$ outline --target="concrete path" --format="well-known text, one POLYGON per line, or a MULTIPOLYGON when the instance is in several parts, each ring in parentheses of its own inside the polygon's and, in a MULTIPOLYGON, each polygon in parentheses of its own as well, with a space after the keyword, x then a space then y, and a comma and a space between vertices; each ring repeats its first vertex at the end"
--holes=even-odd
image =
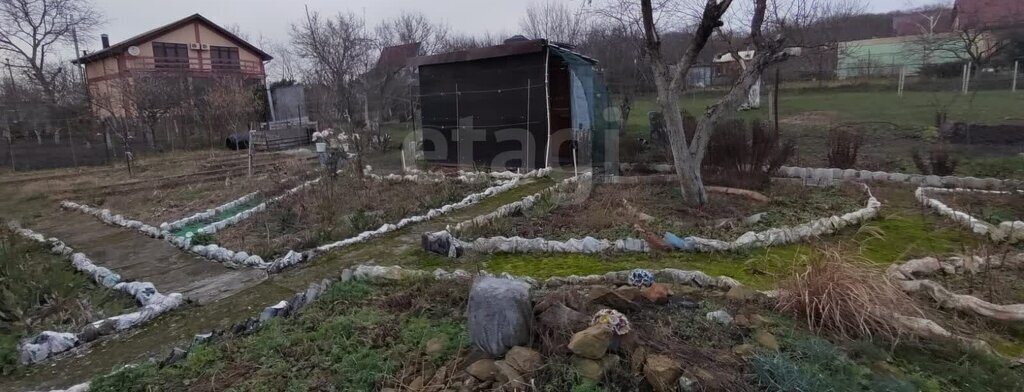
POLYGON ((38 221, 29 227, 49 237, 56 237, 80 252, 84 253, 98 265, 108 268, 119 274, 127 281, 147 281, 153 283, 161 293, 179 292, 188 299, 201 304, 212 303, 255 285, 266 279, 267 274, 261 270, 243 267, 236 269, 228 268, 222 264, 196 257, 184 252, 165 241, 148 237, 133 230, 106 225, 94 217, 75 212, 65 211, 59 215, 53 215, 38 221))

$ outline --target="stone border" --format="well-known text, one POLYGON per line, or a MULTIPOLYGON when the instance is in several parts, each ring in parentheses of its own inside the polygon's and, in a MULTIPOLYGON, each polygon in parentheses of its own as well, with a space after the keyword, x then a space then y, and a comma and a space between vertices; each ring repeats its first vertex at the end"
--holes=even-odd
POLYGON ((548 176, 552 169, 538 169, 492 186, 480 192, 468 195, 460 201, 440 207, 431 209, 423 214, 404 218, 393 224, 388 223, 375 230, 363 232, 353 237, 319 246, 299 252, 290 250, 283 256, 271 262, 266 270, 271 273, 276 273, 291 266, 308 261, 321 254, 343 247, 366 241, 379 236, 402 228, 408 225, 426 221, 475 204, 486 198, 505 192, 518 186, 521 179, 548 176))
MULTIPOLYGON (((941 187, 987 189, 1019 188, 1024 186, 1024 181, 1009 179, 925 175, 850 169, 797 167, 791 166, 782 166, 775 175, 781 177, 802 179, 806 181, 817 182, 826 182, 842 180, 878 181, 902 183, 931 187, 941 187)), ((623 163, 619 165, 623 170, 646 169, 658 173, 674 173, 673 165, 666 164, 655 164, 623 163)))
MULTIPOLYGON (((1006 242, 1012 244, 1024 241, 1024 221, 1019 220, 1013 221, 1005 221, 995 225, 973 216, 965 212, 953 209, 937 199, 928 197, 926 192, 945 193, 977 193, 1011 195, 1015 192, 1007 191, 995 191, 960 188, 946 188, 920 187, 914 193, 915 197, 921 204, 934 210, 938 214, 952 220, 976 234, 987 237, 995 242, 1006 242)), ((1024 194, 1024 191, 1017 190, 1016 193, 1024 194)))
MULTIPOLYGON (((451 234, 471 225, 486 224, 498 218, 532 207, 540 193, 501 208, 493 213, 464 222, 451 229, 424 235, 424 245, 433 242, 447 245, 447 256, 456 258, 463 249, 470 249, 485 253, 525 253, 542 252, 565 253, 598 253, 607 251, 650 252, 651 246, 647 241, 631 238, 615 240, 599 239, 588 237, 563 241, 548 240, 543 238, 502 237, 478 238, 469 242, 460 240, 451 234)), ((749 231, 732 241, 725 241, 692 236, 680 238, 670 233, 666 233, 665 240, 677 250, 707 252, 744 250, 789 244, 803 241, 809 238, 835 233, 848 226, 859 224, 876 217, 881 206, 880 202, 875 198, 866 184, 862 184, 868 196, 867 204, 864 208, 838 216, 823 218, 792 227, 771 228, 760 232, 749 231)))
POLYGON ((62 256, 69 257, 74 268, 105 287, 131 294, 141 306, 135 311, 91 322, 81 328, 78 333, 43 331, 33 337, 24 339, 18 344, 19 360, 24 365, 30 365, 41 362, 53 356, 83 344, 94 341, 100 337, 129 329, 140 325, 182 305, 184 301, 180 293, 162 294, 149 282, 124 282, 119 275, 104 267, 97 266, 84 253, 74 253, 74 249, 56 238, 48 238, 33 230, 22 228, 12 221, 7 224, 15 233, 36 242, 51 245, 51 253, 62 256))
POLYGON ((159 225, 160 229, 164 231, 170 231, 177 230, 192 223, 213 218, 213 217, 222 212, 236 207, 242 204, 252 201, 260 192, 253 192, 239 198, 219 206, 177 220, 169 223, 165 222, 159 225))
POLYGON ((65 200, 61 202, 61 208, 75 210, 95 217, 103 223, 137 230, 151 238, 162 239, 183 250, 197 255, 215 262, 231 265, 240 265, 258 268, 265 268, 266 264, 258 255, 250 255, 243 251, 236 252, 213 244, 191 246, 191 237, 179 237, 172 234, 168 231, 164 231, 137 220, 128 219, 118 214, 112 214, 109 209, 102 209, 65 200))
POLYGON ((957 294, 947 289, 937 282, 926 279, 918 279, 918 276, 927 276, 940 272, 947 274, 953 274, 976 273, 978 268, 987 265, 994 267, 1010 264, 1024 264, 1024 253, 1019 253, 1008 257, 971 257, 967 259, 960 257, 949 257, 944 262, 932 257, 910 260, 901 264, 894 264, 886 270, 886 275, 899 285, 905 292, 925 292, 942 307, 975 314, 980 316, 1002 321, 1012 321, 1017 322, 1024 321, 1024 304, 1014 304, 1004 305, 994 304, 970 295, 957 294))
MULTIPOLYGON (((264 210, 270 205, 290 196, 310 186, 319 182, 320 178, 307 181, 253 207, 235 214, 220 221, 213 222, 197 230, 198 233, 203 233, 214 234, 218 231, 226 228, 247 219, 253 215, 264 210)), ((161 226, 162 231, 170 231, 165 229, 161 226)))

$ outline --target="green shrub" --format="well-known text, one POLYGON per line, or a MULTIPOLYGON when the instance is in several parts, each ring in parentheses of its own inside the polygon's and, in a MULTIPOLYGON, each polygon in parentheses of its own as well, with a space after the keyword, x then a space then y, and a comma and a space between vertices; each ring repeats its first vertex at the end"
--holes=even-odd
POLYGON ((217 242, 213 234, 202 232, 195 232, 190 242, 192 246, 198 246, 213 244, 217 242))

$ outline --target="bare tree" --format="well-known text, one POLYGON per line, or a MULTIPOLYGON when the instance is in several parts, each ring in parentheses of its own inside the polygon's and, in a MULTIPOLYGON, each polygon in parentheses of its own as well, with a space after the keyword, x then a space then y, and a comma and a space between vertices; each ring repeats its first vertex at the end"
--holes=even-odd
POLYGON ((101 17, 88 0, 0 0, 0 53, 7 53, 13 55, 17 61, 13 66, 19 69, 42 90, 51 103, 55 103, 58 97, 55 88, 55 84, 65 68, 57 66, 53 63, 54 57, 59 50, 72 39, 74 34, 86 34, 99 24, 101 17))
POLYGON ((582 9, 574 10, 569 7, 566 2, 554 0, 542 0, 538 2, 534 2, 527 6, 526 14, 519 22, 520 28, 525 34, 533 38, 543 38, 552 41, 574 45, 580 45, 586 33, 588 20, 587 15, 582 9))
POLYGON ((375 40, 367 33, 363 19, 352 13, 340 13, 331 18, 307 10, 305 19, 292 26, 291 38, 296 54, 308 63, 303 79, 311 84, 316 84, 320 86, 311 90, 323 120, 332 121, 351 121, 358 107, 359 100, 355 81, 357 77, 368 69, 375 40))
POLYGON ((375 30, 379 48, 403 44, 420 43, 420 55, 426 55, 438 53, 443 49, 448 38, 449 30, 448 26, 442 23, 435 23, 422 13, 404 11, 397 16, 381 22, 375 30))
POLYGON ((766 68, 787 58, 781 36, 770 40, 764 37, 763 29, 767 10, 767 0, 755 0, 749 26, 749 41, 755 51, 755 55, 725 95, 703 113, 699 118, 691 140, 687 138, 680 109, 680 95, 684 88, 686 76, 714 32, 724 25, 723 18, 733 0, 707 0, 687 49, 680 60, 674 64, 662 56, 661 42, 651 0, 641 0, 641 10, 645 49, 652 68, 657 94, 657 102, 665 117, 665 126, 669 139, 675 169, 680 181, 680 188, 686 203, 693 206, 705 205, 708 201, 701 173, 701 167, 714 126, 725 116, 736 111, 766 68))

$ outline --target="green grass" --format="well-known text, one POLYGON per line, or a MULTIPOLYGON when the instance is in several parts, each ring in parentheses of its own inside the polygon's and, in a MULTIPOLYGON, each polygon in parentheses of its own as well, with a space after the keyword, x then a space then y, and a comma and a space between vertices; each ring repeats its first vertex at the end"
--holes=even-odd
POLYGON ((164 368, 146 364, 94 379, 90 391, 209 390, 255 391, 293 390, 298 391, 329 389, 344 390, 377 390, 404 367, 423 361, 438 367, 455 357, 468 343, 465 321, 460 312, 452 312, 449 307, 456 303, 460 307, 468 290, 439 287, 427 281, 412 281, 395 284, 373 285, 363 282, 338 283, 292 318, 272 320, 252 335, 232 338, 193 349, 185 360, 164 368), (441 350, 428 354, 424 348, 433 338, 442 341, 441 350))
POLYGON ((781 351, 776 353, 760 352, 750 363, 756 382, 766 391, 939 391, 1015 391, 1024 389, 1024 374, 1010 367, 1008 363, 991 355, 959 349, 950 345, 940 345, 919 341, 901 342, 894 347, 889 343, 864 339, 848 342, 833 342, 795 327, 795 321, 775 315, 772 320, 780 325, 773 330, 780 341, 781 351))
POLYGON ((128 312, 138 306, 130 295, 98 285, 87 276, 75 270, 66 258, 51 254, 43 245, 24 239, 4 228, 0 230, 0 374, 7 375, 22 369, 18 366, 16 346, 19 340, 33 335, 43 330, 73 331, 91 321, 128 312))
MULTIPOLYGON (((1024 93, 1012 93, 1008 91, 981 91, 966 95, 953 92, 905 92, 904 97, 898 97, 895 91, 873 91, 821 90, 815 89, 806 91, 784 90, 779 98, 779 112, 781 117, 810 112, 830 112, 836 115, 838 121, 871 122, 890 122, 901 126, 922 129, 934 125, 936 111, 947 108, 949 120, 967 122, 994 123, 1010 119, 1024 119, 1024 93)), ((648 129, 647 113, 658 109, 653 97, 643 97, 635 100, 626 130, 631 133, 643 132, 648 129)), ((719 98, 711 96, 691 96, 682 99, 682 108, 696 117, 719 98)), ((769 119, 767 100, 763 99, 761 109, 741 112, 740 117, 747 119, 769 119)))

